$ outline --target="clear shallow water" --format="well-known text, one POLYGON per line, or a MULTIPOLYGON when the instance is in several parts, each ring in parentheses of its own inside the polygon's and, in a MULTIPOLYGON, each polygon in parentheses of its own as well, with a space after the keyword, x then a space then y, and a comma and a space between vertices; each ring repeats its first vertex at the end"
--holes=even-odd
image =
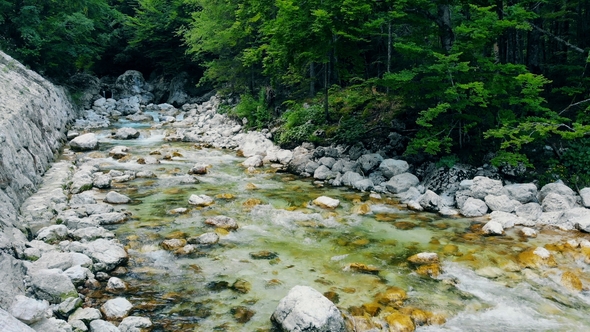
MULTIPOLYGON (((111 228, 126 246, 130 256, 127 273, 121 276, 131 287, 125 295, 134 305, 134 314, 151 317, 157 331, 269 331, 270 317, 280 299, 295 285, 308 285, 323 293, 327 292, 342 311, 357 313, 362 304, 375 303, 375 295, 394 285, 408 291, 408 300, 403 304, 440 314, 446 318, 446 324, 418 327, 419 331, 580 331, 590 328, 590 319, 586 314, 590 308, 590 298, 587 291, 573 292, 561 285, 559 277, 564 270, 575 271, 585 286, 589 285, 588 268, 574 253, 554 251, 558 268, 518 269, 517 254, 529 248, 562 242, 567 238, 585 236, 578 233, 546 231, 536 239, 520 239, 515 229, 502 237, 482 237, 478 232, 479 226, 468 219, 444 219, 434 214, 409 212, 389 198, 376 199, 344 188, 317 187, 310 181, 264 168, 251 175, 239 164, 245 159, 236 157, 235 152, 201 148, 193 144, 164 142, 164 129, 154 130, 136 125, 142 132, 140 139, 125 141, 109 139, 109 129, 98 133, 103 153, 89 153, 101 160, 101 170, 151 170, 159 177, 114 184, 113 189, 132 198, 134 203, 123 206, 134 214, 131 220, 111 228), (163 249, 161 242, 168 238, 187 238, 214 231, 220 235, 220 243, 210 247, 200 247, 196 253, 182 256, 163 249), (407 260, 409 256, 424 251, 437 252, 443 261, 443 274, 435 278, 419 275, 407 260), (225 215, 236 219, 240 227, 237 231, 226 232, 204 225, 204 219, 216 215, 225 215), (181 184, 189 169, 196 163, 212 165, 207 174, 198 176, 199 184, 181 184), (313 206, 310 202, 322 194, 340 200, 340 206, 332 211, 313 206), (154 165, 138 165, 136 159, 157 151, 174 157, 154 165), (130 146, 131 157, 120 162, 107 157, 109 148, 116 145, 130 146), (215 197, 215 204, 202 208, 188 205, 190 194, 204 194, 215 197), (479 276, 474 271, 485 267, 500 267, 504 273, 492 279, 479 276), (377 273, 360 273, 346 268, 351 262, 375 266, 377 273), (272 259, 255 259, 250 255, 262 251, 272 252, 272 259), (188 213, 176 215, 169 212, 177 208, 188 208, 188 213), (371 208, 368 214, 357 214, 362 208, 371 208), (233 198, 216 198, 224 194, 231 194, 233 198)), ((97 302, 112 296, 96 293, 97 302)))

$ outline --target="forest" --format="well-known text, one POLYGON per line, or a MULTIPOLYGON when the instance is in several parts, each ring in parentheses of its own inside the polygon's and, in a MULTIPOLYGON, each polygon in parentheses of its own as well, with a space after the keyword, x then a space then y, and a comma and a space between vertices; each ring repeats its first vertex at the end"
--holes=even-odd
POLYGON ((394 132, 408 139, 399 153, 414 161, 432 160, 445 167, 462 161, 476 165, 487 162, 497 165, 523 165, 530 170, 527 174, 546 181, 561 178, 573 187, 590 185, 590 80, 587 66, 590 61, 590 0, 478 0, 56 0, 0 0, 0 49, 56 82, 66 82, 69 76, 82 72, 100 76, 119 75, 128 69, 140 70, 147 78, 155 73, 165 75, 187 72, 202 86, 210 87, 227 96, 240 96, 237 106, 222 110, 240 118, 246 118, 249 127, 270 129, 278 143, 288 147, 304 141, 320 144, 380 144, 394 132))

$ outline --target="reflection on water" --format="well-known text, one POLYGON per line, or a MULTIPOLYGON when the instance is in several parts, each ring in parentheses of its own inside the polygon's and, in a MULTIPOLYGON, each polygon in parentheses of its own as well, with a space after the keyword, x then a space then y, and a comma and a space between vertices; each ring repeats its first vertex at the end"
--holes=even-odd
POLYGON ((370 314, 370 304, 376 304, 382 311, 393 310, 377 303, 375 296, 394 285, 408 292, 408 299, 403 305, 433 312, 446 318, 446 324, 418 327, 419 331, 564 331, 582 330, 590 324, 586 313, 590 303, 586 290, 569 290, 559 282, 564 270, 574 271, 584 285, 588 285, 587 265, 580 261, 580 249, 563 250, 553 247, 558 267, 523 269, 517 255, 530 248, 562 242, 561 238, 572 234, 547 231, 535 239, 524 239, 514 230, 502 237, 483 237, 478 233, 479 227, 466 219, 445 219, 433 214, 409 212, 389 197, 376 197, 342 188, 317 187, 310 181, 264 168, 255 174, 248 174, 240 164, 244 159, 235 156, 235 152, 198 148, 192 144, 163 142, 164 130, 141 129, 141 139, 126 141, 111 140, 109 130, 98 133, 104 152, 116 145, 129 145, 131 157, 119 162, 107 157, 101 160, 101 170, 151 170, 157 177, 116 184, 115 190, 132 197, 133 203, 124 207, 133 213, 131 221, 110 228, 126 246, 130 256, 127 273, 121 276, 131 286, 126 295, 135 306, 133 314, 149 316, 154 322, 156 331, 269 331, 269 319, 279 300, 295 285, 308 285, 329 296, 341 310, 355 316, 370 314), (193 253, 176 249, 164 250, 161 244, 166 239, 189 239, 208 232, 214 232, 220 236, 219 243, 209 246, 197 245, 193 253), (409 256, 424 251, 437 253, 443 262, 441 274, 419 269, 406 261, 409 256), (233 231, 208 226, 203 221, 217 215, 229 216, 237 221, 239 228, 233 231), (309 203, 322 194, 340 200, 340 206, 334 210, 325 210, 309 203), (191 194, 212 196, 215 204, 204 207, 189 206, 188 199, 191 194), (188 171, 195 163, 211 165, 206 175, 197 176, 198 183, 191 183, 188 171), (159 164, 141 165, 135 160, 150 155, 159 157, 159 164), (179 208, 188 208, 183 214, 172 210, 179 208))

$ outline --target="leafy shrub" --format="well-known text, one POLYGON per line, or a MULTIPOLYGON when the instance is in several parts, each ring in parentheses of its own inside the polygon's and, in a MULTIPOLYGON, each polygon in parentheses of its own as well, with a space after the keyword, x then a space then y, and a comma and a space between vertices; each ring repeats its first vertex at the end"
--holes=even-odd
POLYGON ((321 105, 304 106, 297 104, 293 104, 281 117, 283 124, 279 132, 278 138, 277 140, 280 145, 287 146, 292 146, 307 141, 314 141, 318 139, 313 135, 325 122, 325 116, 321 105))
POLYGON ((353 144, 359 142, 363 137, 366 130, 363 121, 359 121, 357 118, 349 116, 344 116, 340 122, 336 130, 334 137, 335 141, 340 142, 338 143, 353 144))
MULTIPOLYGON (((590 139, 585 138, 578 140, 572 141, 568 143, 568 147, 562 155, 561 158, 561 164, 563 168, 562 175, 562 180, 566 182, 571 186, 579 188, 590 186, 590 139)), ((559 164, 555 168, 560 169, 559 164)))
POLYGON ((268 124, 272 119, 272 115, 267 106, 266 108, 264 91, 260 91, 258 99, 255 99, 251 94, 244 94, 240 96, 240 101, 236 106, 233 112, 234 115, 240 118, 245 118, 248 120, 247 127, 254 128, 262 128, 268 125, 268 124))
POLYGON ((449 169, 459 162, 459 158, 457 155, 453 154, 451 155, 447 155, 442 157, 436 162, 436 166, 439 167, 444 167, 449 169))

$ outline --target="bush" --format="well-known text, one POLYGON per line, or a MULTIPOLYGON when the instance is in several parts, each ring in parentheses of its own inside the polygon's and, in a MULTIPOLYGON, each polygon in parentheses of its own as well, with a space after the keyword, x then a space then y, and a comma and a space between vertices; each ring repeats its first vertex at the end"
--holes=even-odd
POLYGON ((250 128, 255 128, 259 129, 267 126, 272 119, 272 114, 265 104, 265 98, 264 91, 260 91, 258 99, 255 99, 251 94, 245 94, 240 96, 240 102, 236 106, 233 112, 234 115, 240 118, 246 118, 248 122, 246 126, 250 128))
POLYGON ((301 143, 305 141, 316 141, 319 139, 313 135, 325 122, 325 118, 324 111, 321 105, 303 106, 297 104, 293 104, 290 109, 285 112, 281 118, 283 124, 280 129, 277 141, 281 146, 293 146, 301 143))

